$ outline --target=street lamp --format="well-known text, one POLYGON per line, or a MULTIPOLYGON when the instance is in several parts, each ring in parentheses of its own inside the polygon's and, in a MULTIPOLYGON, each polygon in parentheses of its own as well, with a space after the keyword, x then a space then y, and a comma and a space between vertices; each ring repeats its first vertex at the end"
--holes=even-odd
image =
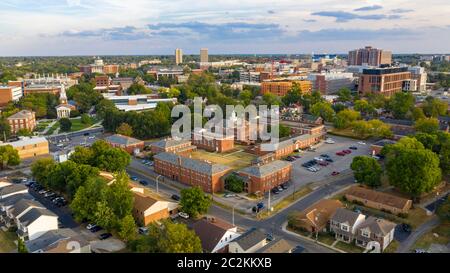
POLYGON ((237 204, 236 202, 232 207, 232 225, 235 226, 235 218, 234 213, 235 207, 237 204))

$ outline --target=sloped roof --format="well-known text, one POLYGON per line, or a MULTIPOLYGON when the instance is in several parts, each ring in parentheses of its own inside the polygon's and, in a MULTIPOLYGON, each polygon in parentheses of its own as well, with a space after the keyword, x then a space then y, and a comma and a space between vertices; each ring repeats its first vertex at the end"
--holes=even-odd
POLYGON ((25 185, 21 184, 14 184, 0 188, 0 196, 2 196, 18 192, 25 190, 29 190, 28 189, 25 185))
POLYGON ((329 199, 323 199, 313 204, 300 213, 297 217, 300 220, 308 221, 311 225, 319 227, 324 226, 330 220, 331 216, 335 213, 338 208, 343 208, 344 206, 339 200, 329 199))
POLYGON ((15 204, 22 199, 26 199, 31 200, 35 198, 28 193, 23 193, 19 194, 15 194, 11 196, 4 198, 0 200, 0 204, 7 207, 11 206, 15 204))
POLYGON ((370 216, 357 228, 360 229, 369 229, 369 231, 378 235, 380 235, 384 236, 389 233, 395 228, 396 224, 389 221, 371 216, 370 216))
POLYGON ((129 145, 135 144, 143 142, 141 140, 126 136, 118 134, 114 134, 105 138, 106 141, 112 143, 128 146, 129 145))
POLYGON ((293 248, 294 246, 290 243, 284 239, 280 238, 279 238, 274 241, 271 242, 263 247, 256 252, 259 253, 286 253, 290 252, 293 248))
POLYGON ((273 173, 282 169, 288 167, 292 165, 290 162, 278 160, 276 160, 269 163, 263 165, 257 166, 259 165, 255 165, 239 170, 239 172, 258 177, 263 177, 273 173))
POLYGON ((133 192, 134 196, 134 207, 140 211, 145 211, 159 201, 159 200, 156 199, 137 192, 133 192))
POLYGON ((218 218, 214 218, 214 220, 202 219, 193 224, 192 227, 195 232, 199 237, 201 241, 203 249, 211 253, 217 245, 228 230, 234 228, 234 226, 227 222, 223 220, 218 218))
POLYGON ((27 226, 29 225, 42 216, 49 216, 58 217, 57 215, 47 209, 37 208, 33 208, 27 212, 18 219, 22 225, 27 226))
POLYGON ((335 212, 333 216, 330 218, 334 221, 341 223, 348 223, 349 226, 353 226, 360 215, 362 215, 363 214, 359 213, 343 208, 338 208, 335 212))
POLYGON ((233 240, 233 242, 236 242, 245 252, 248 248, 249 249, 264 240, 266 240, 266 236, 261 230, 254 228, 250 229, 240 236, 233 240))
POLYGON ((23 110, 21 111, 20 111, 8 117, 7 119, 22 119, 31 118, 33 114, 34 113, 28 110, 23 110))
POLYGON ((407 205, 410 200, 385 193, 365 188, 358 186, 354 186, 347 190, 346 195, 348 195, 378 203, 379 203, 400 209, 404 209, 407 205))
POLYGON ((171 147, 176 146, 187 143, 191 143, 191 141, 182 139, 178 140, 170 138, 171 139, 167 139, 161 140, 151 144, 153 146, 159 147, 162 148, 167 148, 171 147))
POLYGON ((14 205, 11 209, 10 213, 15 217, 16 217, 22 213, 27 209, 31 207, 44 208, 45 208, 42 204, 36 201, 28 199, 23 199, 14 204, 14 205))
POLYGON ((222 172, 230 169, 229 167, 224 165, 218 164, 211 164, 206 162, 185 157, 177 155, 172 153, 162 152, 154 156, 154 159, 169 162, 173 164, 178 165, 178 160, 182 161, 181 162, 181 166, 185 168, 209 175, 222 172))

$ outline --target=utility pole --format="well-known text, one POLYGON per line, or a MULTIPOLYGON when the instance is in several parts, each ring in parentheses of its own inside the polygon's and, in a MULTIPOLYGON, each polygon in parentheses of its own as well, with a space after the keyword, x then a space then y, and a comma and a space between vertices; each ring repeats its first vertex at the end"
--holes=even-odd
POLYGON ((232 210, 232 225, 235 226, 235 220, 234 213, 235 205, 237 204, 233 205, 232 210))

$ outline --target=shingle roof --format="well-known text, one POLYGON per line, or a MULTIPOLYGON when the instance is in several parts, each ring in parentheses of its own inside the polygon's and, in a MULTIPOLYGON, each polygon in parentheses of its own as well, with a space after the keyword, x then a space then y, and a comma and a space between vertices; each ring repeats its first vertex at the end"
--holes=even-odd
POLYGON ((243 234, 237 238, 232 241, 235 242, 245 251, 249 249, 262 241, 266 239, 267 236, 261 231, 259 229, 253 228, 247 231, 243 234))
POLYGON ((166 139, 150 144, 153 146, 159 147, 162 148, 167 148, 180 145, 183 144, 192 142, 190 140, 186 140, 182 139, 178 140, 172 139, 166 139))
POLYGON ((11 206, 15 204, 22 199, 26 199, 30 200, 35 199, 28 193, 23 193, 19 194, 16 194, 5 198, 0 200, 0 204, 3 206, 7 207, 11 206))
POLYGON ((37 208, 33 208, 23 215, 18 219, 23 226, 27 226, 32 223, 40 217, 43 216, 51 216, 58 217, 57 215, 50 211, 46 209, 37 208))
POLYGON ((338 208, 342 208, 343 204, 339 200, 329 199, 323 199, 313 204, 298 214, 297 218, 307 222, 314 226, 320 227, 326 225, 327 223, 338 208))
POLYGON ((360 229, 365 229, 367 228, 373 233, 384 236, 389 233, 395 228, 396 224, 386 220, 377 218, 372 216, 370 216, 357 228, 360 229))
POLYGON ((27 209, 31 207, 44 208, 45 208, 42 204, 36 201, 28 199, 23 199, 14 204, 14 205, 11 209, 10 213, 15 217, 16 217, 22 213, 27 209))
POLYGON ((180 158, 182 167, 209 175, 222 172, 230 169, 229 167, 224 165, 218 164, 211 164, 206 162, 185 157, 180 156, 172 153, 163 152, 154 156, 154 160, 155 159, 172 163, 178 165, 178 161, 180 158))
POLYGON ((229 229, 234 228, 231 224, 221 219, 215 218, 213 220, 201 219, 192 225, 193 229, 200 239, 202 244, 202 248, 207 251, 212 252, 217 245, 225 234, 229 229))
POLYGON ((5 195, 14 193, 29 189, 25 185, 19 184, 13 184, 2 188, 0 188, 0 197, 5 195))
POLYGON ((410 200, 385 193, 372 190, 357 186, 353 186, 345 194, 374 202, 379 203, 400 209, 404 209, 408 204, 410 200))
POLYGON ((344 208, 338 208, 335 212, 333 216, 331 218, 333 221, 341 223, 348 223, 349 226, 353 226, 355 223, 357 219, 361 214, 344 208))
POLYGON ((263 177, 267 175, 271 174, 284 168, 288 167, 292 165, 290 162, 278 160, 276 160, 271 162, 264 165, 260 165, 260 166, 255 165, 239 170, 239 172, 258 177, 263 177))
POLYGON ((18 119, 31 118, 32 116, 32 112, 28 110, 23 110, 21 111, 20 111, 8 117, 8 119, 18 119))
POLYGON ((256 252, 259 253, 287 253, 291 251, 294 246, 292 244, 285 240, 281 238, 279 238, 274 241, 271 242, 263 247, 256 252))
POLYGON ((73 249, 67 247, 67 243, 75 241, 80 244, 80 247, 83 247, 89 244, 83 237, 79 235, 71 229, 60 229, 56 230, 52 230, 48 231, 36 239, 25 242, 25 246, 30 253, 41 250, 45 252, 52 252, 57 253, 68 252, 73 249))
POLYGON ((129 146, 127 145, 130 145, 139 143, 143 142, 141 140, 126 136, 118 134, 114 134, 105 138, 106 141, 112 143, 129 146))
POLYGON ((381 139, 383 140, 380 140, 372 144, 372 145, 377 146, 379 146, 384 147, 385 145, 389 145, 397 143, 396 142, 396 141, 385 139, 381 139))
POLYGON ((134 196, 134 207, 140 211, 142 211, 142 212, 148 209, 157 202, 159 201, 149 196, 147 196, 137 192, 133 192, 134 196))

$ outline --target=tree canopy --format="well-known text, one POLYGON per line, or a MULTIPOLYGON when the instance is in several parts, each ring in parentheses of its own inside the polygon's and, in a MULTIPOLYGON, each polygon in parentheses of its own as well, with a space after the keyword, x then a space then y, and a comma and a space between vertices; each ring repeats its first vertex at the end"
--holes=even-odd
POLYGON ((373 188, 377 187, 381 185, 381 179, 382 169, 380 165, 377 160, 371 157, 367 156, 355 156, 351 164, 351 169, 353 170, 355 178, 358 183, 361 183, 373 188))
POLYGON ((192 217, 196 217, 207 212, 211 203, 210 198, 198 187, 194 187, 181 190, 181 197, 180 204, 182 212, 188 213, 192 217))

